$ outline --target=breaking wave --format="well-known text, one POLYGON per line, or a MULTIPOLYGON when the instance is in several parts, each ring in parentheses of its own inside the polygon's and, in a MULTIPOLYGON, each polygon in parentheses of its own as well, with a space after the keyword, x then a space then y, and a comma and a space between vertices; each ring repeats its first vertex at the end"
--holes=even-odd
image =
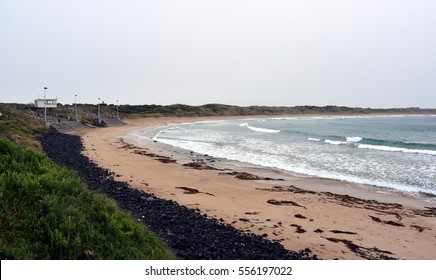
POLYGON ((348 137, 334 136, 330 136, 325 138, 321 138, 309 137, 308 140, 315 142, 322 142, 327 144, 336 145, 348 145, 356 147, 362 149, 368 149, 385 151, 392 152, 415 153, 419 154, 436 155, 436 145, 429 143, 413 143, 398 141, 381 140, 381 139, 364 138, 355 136, 348 137))
POLYGON ((267 133, 278 133, 281 131, 279 130, 269 129, 256 127, 248 125, 248 123, 243 123, 239 125, 242 127, 246 127, 251 130, 253 131, 267 133))

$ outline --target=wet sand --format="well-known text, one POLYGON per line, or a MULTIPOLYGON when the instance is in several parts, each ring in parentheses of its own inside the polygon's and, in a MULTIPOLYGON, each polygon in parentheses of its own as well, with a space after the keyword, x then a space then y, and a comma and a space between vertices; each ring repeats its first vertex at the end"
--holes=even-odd
POLYGON ((221 219, 239 229, 257 234, 280 242, 284 247, 294 251, 309 248, 321 259, 361 259, 384 258, 411 259, 436 259, 436 204, 393 193, 384 193, 372 187, 357 185, 339 181, 286 174, 276 170, 268 169, 197 155, 155 142, 149 136, 141 144, 133 142, 126 134, 137 129, 150 128, 150 136, 156 127, 176 122, 185 122, 226 118, 154 118, 127 120, 127 125, 114 127, 89 129, 74 132, 82 137, 85 148, 84 154, 100 166, 115 172, 115 180, 126 181, 132 186, 154 194, 161 198, 173 200, 188 207, 198 209, 209 216, 221 219))

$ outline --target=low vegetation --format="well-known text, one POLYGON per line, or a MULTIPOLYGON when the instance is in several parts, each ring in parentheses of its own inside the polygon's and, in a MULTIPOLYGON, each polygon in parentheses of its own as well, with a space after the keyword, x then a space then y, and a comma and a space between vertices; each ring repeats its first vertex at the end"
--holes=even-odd
POLYGON ((4 105, 0 104, 0 138, 6 138, 10 140, 32 148, 32 149, 42 151, 42 148, 40 144, 37 140, 37 136, 46 131, 47 129, 40 123, 28 115, 24 114, 22 110, 18 110, 11 106, 4 105))
MULTIPOLYGON (((239 106, 219 104, 209 104, 198 106, 194 106, 182 104, 164 105, 158 105, 152 104, 150 105, 122 105, 118 106, 118 113, 119 117, 124 118, 153 117, 192 117, 215 116, 242 116, 265 115, 273 116, 278 115, 316 114, 372 114, 376 113, 391 114, 417 114, 436 113, 436 109, 406 108, 372 109, 374 108, 359 108, 339 106, 296 106, 292 107, 256 106, 241 107, 239 106)), ((117 106, 112 104, 101 104, 100 109, 101 113, 106 117, 113 118, 117 116, 117 106)), ((96 105, 84 104, 79 104, 77 107, 80 115, 83 110, 83 116, 92 112, 97 112, 96 105)), ((69 105, 60 105, 66 109, 73 110, 73 107, 69 105)))
MULTIPOLYGON (((390 108, 382 109, 336 106, 295 106, 291 107, 281 106, 250 106, 244 107, 232 105, 218 104, 207 104, 198 106, 194 106, 182 104, 162 105, 151 104, 139 105, 129 105, 125 104, 119 105, 100 103, 100 115, 106 119, 127 118, 156 117, 193 117, 216 116, 249 116, 260 115, 273 116, 282 115, 321 114, 325 115, 332 114, 338 115, 353 114, 436 114, 436 109, 429 109, 413 107, 407 108, 390 108)), ((77 109, 78 118, 82 123, 93 124, 92 120, 97 117, 98 108, 96 104, 77 104, 77 106, 68 104, 58 104, 57 109, 50 109, 50 114, 65 118, 74 119, 77 109)), ((31 105, 17 104, 12 104, 21 110, 35 110, 31 105)))
POLYGON ((119 210, 114 202, 103 196, 91 192, 75 173, 55 164, 43 153, 37 138, 39 134, 44 133, 45 127, 19 111, 8 106, 0 105, 0 253, 0 259, 164 259, 173 258, 172 254, 158 238, 128 214, 119 210))
POLYGON ((57 166, 44 155, 13 143, 6 139, 0 139, 0 222, 2 230, 0 232, 0 259, 165 259, 171 256, 160 241, 142 225, 134 221, 132 217, 125 213, 118 210, 115 204, 103 196, 91 193, 73 172, 57 166))

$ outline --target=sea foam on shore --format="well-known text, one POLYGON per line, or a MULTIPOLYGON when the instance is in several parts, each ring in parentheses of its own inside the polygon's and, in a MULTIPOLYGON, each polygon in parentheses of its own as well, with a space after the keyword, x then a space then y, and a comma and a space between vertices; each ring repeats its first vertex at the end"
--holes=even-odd
MULTIPOLYGON (((223 121, 213 121, 173 125, 163 128, 154 136, 154 140, 187 150, 216 157, 273 168, 277 168, 284 171, 380 187, 403 192, 418 196, 422 194, 428 198, 436 195, 436 116, 372 116, 370 117, 335 117, 252 119, 223 121)), ((136 132, 136 137, 140 137, 141 133, 136 132)))

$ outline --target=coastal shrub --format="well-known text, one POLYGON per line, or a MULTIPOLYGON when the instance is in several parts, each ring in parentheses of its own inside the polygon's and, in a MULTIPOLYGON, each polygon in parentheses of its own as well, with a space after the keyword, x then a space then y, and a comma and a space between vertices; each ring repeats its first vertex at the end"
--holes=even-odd
POLYGON ((136 221, 129 215, 119 210, 114 203, 107 198, 90 192, 75 173, 56 165, 41 153, 33 151, 3 138, 0 143, 0 259, 166 259, 170 258, 171 254, 157 237, 136 221))
POLYGON ((47 130, 45 127, 36 120, 21 111, 14 108, 13 107, 0 104, 0 137, 4 137, 13 141, 27 146, 33 148, 31 149, 42 151, 42 148, 40 144, 35 138, 42 133, 47 130))

